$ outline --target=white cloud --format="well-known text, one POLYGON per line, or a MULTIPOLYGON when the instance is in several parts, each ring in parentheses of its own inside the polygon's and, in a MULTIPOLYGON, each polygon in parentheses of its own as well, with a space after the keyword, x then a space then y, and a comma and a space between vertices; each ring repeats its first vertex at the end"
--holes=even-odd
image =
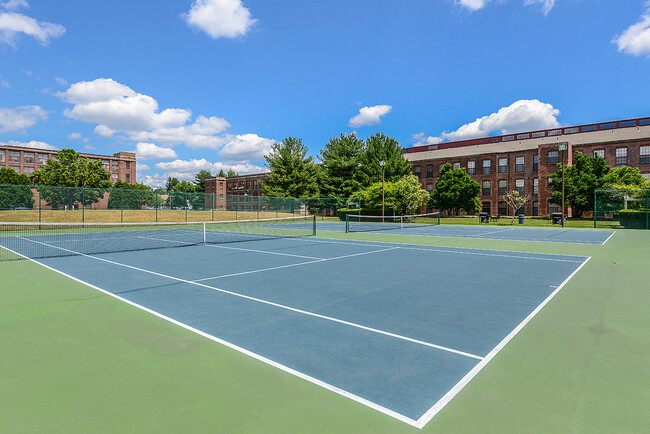
POLYGON ((203 31, 214 39, 223 37, 228 38, 233 38, 244 35, 249 31, 251 27, 257 20, 252 18, 249 10, 243 5, 241 0, 194 0, 189 12, 181 15, 189 26, 195 29, 203 31))
POLYGON ((218 173, 222 169, 226 172, 231 169, 240 174, 259 173, 266 171, 263 167, 258 166, 245 162, 241 163, 237 162, 211 162, 204 158, 200 159, 184 160, 177 159, 171 162, 160 162, 155 164, 156 168, 166 172, 161 176, 165 179, 170 176, 183 180, 193 180, 196 173, 201 170, 207 170, 214 174, 218 173))
POLYGON ((0 80, 0 87, 9 88, 11 87, 9 82, 4 80, 0 80))
POLYGON ((233 136, 232 139, 226 143, 219 153, 220 155, 228 160, 235 161, 243 161, 260 160, 266 155, 271 152, 272 145, 277 142, 273 140, 260 137, 255 134, 246 134, 233 136))
POLYGON ((29 6, 27 0, 7 0, 3 2, 0 2, 0 6, 8 10, 17 10, 21 8, 28 8, 29 6))
MULTIPOLYGON (((557 119, 561 111, 550 104, 535 100, 519 100, 507 107, 500 108, 497 112, 477 119, 473 122, 464 125, 452 132, 444 132, 438 137, 426 137, 429 144, 439 143, 444 140, 462 140, 487 136, 491 133, 498 132, 502 134, 507 134, 530 130, 557 128, 560 124, 557 119)), ((424 139, 424 133, 419 133, 412 136, 419 141, 424 139)))
POLYGON ((419 146, 435 144, 442 142, 442 138, 439 137, 427 136, 422 132, 411 135, 414 143, 413 146, 419 146))
POLYGON ((17 39, 22 35, 32 36, 42 44, 47 45, 51 39, 62 36, 66 30, 62 25, 37 20, 28 16, 14 12, 4 12, 0 14, 0 42, 3 42, 15 48, 17 39))
POLYGON ((65 79, 60 77, 56 77, 55 80, 60 86, 68 86, 69 83, 65 79))
POLYGON ((90 150, 94 150, 98 149, 94 146, 88 143, 84 145, 84 149, 90 150))
POLYGON ((78 140, 82 138, 82 137, 81 133, 75 132, 73 133, 71 133, 67 135, 68 140, 78 140))
POLYGON ((146 171, 150 170, 150 167, 148 165, 138 162, 137 165, 137 171, 146 171))
MULTIPOLYGON (((146 175, 141 174, 140 171, 136 171, 136 176, 137 182, 138 182, 153 188, 160 188, 165 186, 166 182, 166 177, 160 174, 146 175)), ((140 167, 140 165, 137 166, 140 167)))
MULTIPOLYGON (((471 11, 476 11, 482 9, 488 5, 488 4, 494 0, 457 0, 457 4, 471 11)), ((555 0, 524 0, 524 5, 541 5, 541 9, 545 17, 552 10, 555 5, 555 0)), ((498 2, 502 3, 508 0, 497 0, 498 2)))
POLYGON ((458 3, 462 6, 472 11, 475 11, 483 8, 490 0, 458 0, 458 3))
POLYGON ((645 3, 645 10, 639 21, 626 29, 622 34, 615 37, 612 42, 618 46, 618 51, 627 54, 635 56, 650 55, 650 0, 645 3))
POLYGON ((353 117, 349 121, 349 127, 360 127, 378 124, 381 122, 381 117, 387 114, 392 110, 392 106, 388 105, 378 105, 370 107, 367 106, 360 109, 358 114, 353 117))
POLYGON ((22 106, 14 109, 10 108, 0 108, 0 132, 8 132, 20 130, 23 130, 36 124, 40 119, 44 120, 47 119, 47 112, 39 106, 22 106))
POLYGON ((136 145, 136 153, 137 159, 141 160, 164 159, 174 159, 179 158, 177 154, 173 149, 169 148, 160 147, 153 143, 145 143, 141 142, 136 145))
POLYGON ((541 9, 544 15, 547 16, 550 11, 552 10, 555 5, 555 0, 525 0, 524 3, 526 5, 534 5, 539 4, 541 5, 541 9))
POLYGON ((99 124, 101 125, 96 126, 94 130, 95 133, 103 137, 110 137, 116 132, 104 125, 99 124))
POLYGON ((45 142, 37 141, 22 142, 11 140, 5 143, 0 142, 0 146, 16 146, 29 148, 40 149, 54 150, 58 151, 60 149, 45 142))

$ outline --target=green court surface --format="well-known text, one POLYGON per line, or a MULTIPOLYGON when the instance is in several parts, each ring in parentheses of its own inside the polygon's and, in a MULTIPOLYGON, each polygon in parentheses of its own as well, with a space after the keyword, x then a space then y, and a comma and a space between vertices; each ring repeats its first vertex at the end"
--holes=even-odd
POLYGON ((504 349, 421 430, 161 319, 29 261, 0 262, 0 422, 0 432, 301 432, 401 433, 406 432, 641 432, 650 425, 647 408, 650 403, 650 334, 649 231, 620 230, 604 245, 587 245, 367 233, 350 234, 327 232, 327 237, 334 238, 586 256, 592 258, 504 349))

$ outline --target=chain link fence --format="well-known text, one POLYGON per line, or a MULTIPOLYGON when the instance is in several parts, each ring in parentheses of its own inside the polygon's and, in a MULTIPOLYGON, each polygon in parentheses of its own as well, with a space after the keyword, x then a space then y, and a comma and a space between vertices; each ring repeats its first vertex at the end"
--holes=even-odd
POLYGON ((609 227, 635 229, 650 229, 650 190, 597 190, 594 194, 594 227, 609 227))

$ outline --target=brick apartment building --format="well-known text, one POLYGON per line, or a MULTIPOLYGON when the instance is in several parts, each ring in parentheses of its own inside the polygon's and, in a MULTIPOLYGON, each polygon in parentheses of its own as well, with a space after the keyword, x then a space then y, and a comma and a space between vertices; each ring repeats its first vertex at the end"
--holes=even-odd
POLYGON ((414 147, 404 149, 404 157, 413 163, 413 172, 420 180, 424 188, 429 192, 433 191, 442 164, 449 163, 455 168, 464 168, 481 186, 480 197, 483 211, 493 215, 507 215, 511 212, 500 198, 504 193, 517 189, 521 194, 531 195, 531 200, 524 206, 523 213, 527 215, 547 215, 558 211, 558 206, 549 202, 552 191, 548 185, 548 175, 556 170, 562 154, 558 149, 558 144, 567 143, 564 163, 571 166, 575 150, 591 157, 598 155, 604 158, 609 166, 628 166, 638 168, 646 179, 650 179, 650 117, 625 120, 482 138, 414 147))
MULTIPOLYGON (((225 209, 237 209, 241 207, 242 199, 235 196, 246 196, 250 197, 263 196, 263 192, 261 182, 263 180, 268 179, 268 173, 255 174, 242 175, 231 177, 214 177, 206 180, 205 188, 205 192, 212 195, 215 195, 215 199, 205 199, 215 201, 215 205, 214 209, 224 208, 225 209)), ((206 203, 206 207, 210 204, 206 203)))
MULTIPOLYGON (((16 172, 30 176, 42 166, 46 165, 48 160, 54 158, 58 151, 47 149, 30 148, 17 146, 0 145, 0 167, 6 167, 14 169, 16 172)), ((101 161, 106 172, 110 174, 110 180, 113 184, 118 180, 129 183, 136 183, 136 157, 135 153, 129 152, 119 152, 110 156, 81 153, 81 156, 86 158, 90 161, 101 161)))

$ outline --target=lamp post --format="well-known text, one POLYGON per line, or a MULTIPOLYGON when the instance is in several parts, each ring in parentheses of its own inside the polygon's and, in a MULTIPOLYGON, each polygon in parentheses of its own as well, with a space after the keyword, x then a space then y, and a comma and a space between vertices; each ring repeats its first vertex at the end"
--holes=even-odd
POLYGON ((380 159, 379 164, 382 169, 382 222, 384 221, 385 209, 385 194, 384 181, 385 165, 385 161, 380 159))
POLYGON ((561 220, 561 224, 563 228, 565 224, 565 171, 564 158, 565 150, 567 150, 567 143, 559 143, 558 146, 558 150, 561 151, 561 156, 562 178, 562 189, 561 220))

